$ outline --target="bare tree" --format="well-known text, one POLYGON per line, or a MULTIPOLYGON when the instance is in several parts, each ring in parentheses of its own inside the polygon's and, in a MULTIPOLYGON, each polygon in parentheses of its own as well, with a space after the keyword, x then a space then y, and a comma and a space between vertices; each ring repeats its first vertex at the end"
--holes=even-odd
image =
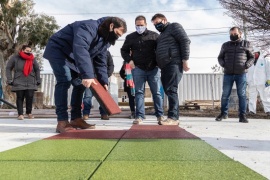
POLYGON ((37 52, 37 57, 40 57, 40 49, 44 48, 49 38, 59 27, 56 23, 55 18, 48 16, 44 14, 36 14, 33 9, 34 5, 33 0, 0 0, 0 61, 1 73, 3 89, 4 99, 11 102, 14 102, 14 96, 10 92, 9 86, 4 86, 6 83, 6 62, 22 45, 31 41, 34 47, 33 50, 37 52))
POLYGON ((235 20, 238 25, 244 29, 244 31, 248 32, 248 39, 253 42, 256 46, 260 47, 263 49, 270 48, 270 4, 269 0, 219 0, 220 4, 226 9, 228 10, 227 14, 235 20))
POLYGON ((220 65, 216 64, 210 68, 212 69, 213 73, 223 73, 223 69, 220 65))

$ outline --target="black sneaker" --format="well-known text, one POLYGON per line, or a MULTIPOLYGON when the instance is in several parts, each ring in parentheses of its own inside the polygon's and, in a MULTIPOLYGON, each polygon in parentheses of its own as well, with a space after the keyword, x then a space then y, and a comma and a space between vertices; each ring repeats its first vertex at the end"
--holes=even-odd
POLYGON ((130 116, 128 117, 131 119, 135 119, 135 112, 132 112, 130 116))
POLYGON ((227 119, 228 117, 228 115, 222 114, 222 113, 218 115, 215 120, 218 121, 222 121, 222 119, 227 119))
POLYGON ((249 122, 245 114, 243 114, 239 116, 239 122, 246 123, 248 123, 249 122))
POLYGON ((248 115, 252 116, 256 115, 254 112, 250 111, 249 113, 248 111, 248 115))

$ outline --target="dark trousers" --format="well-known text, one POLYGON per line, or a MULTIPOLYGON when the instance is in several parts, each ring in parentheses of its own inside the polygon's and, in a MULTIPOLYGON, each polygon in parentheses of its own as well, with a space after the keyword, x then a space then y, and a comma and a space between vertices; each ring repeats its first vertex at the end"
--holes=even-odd
POLYGON ((181 79, 183 74, 182 71, 182 66, 179 65, 181 64, 174 62, 172 62, 167 65, 161 70, 161 79, 163 86, 165 94, 168 96, 169 107, 168 112, 168 118, 175 119, 173 120, 178 120, 179 118, 179 109, 178 90, 178 85, 181 79))
POLYGON ((129 100, 129 106, 131 111, 134 112, 135 112, 135 96, 132 96, 131 93, 131 89, 129 88, 127 88, 127 92, 126 90, 129 100))
POLYGON ((21 91, 16 91, 16 97, 17 95, 16 102, 18 114, 18 116, 21 115, 23 115, 23 103, 25 98, 26 100, 26 114, 31 114, 32 110, 32 106, 34 93, 34 90, 19 90, 21 91))

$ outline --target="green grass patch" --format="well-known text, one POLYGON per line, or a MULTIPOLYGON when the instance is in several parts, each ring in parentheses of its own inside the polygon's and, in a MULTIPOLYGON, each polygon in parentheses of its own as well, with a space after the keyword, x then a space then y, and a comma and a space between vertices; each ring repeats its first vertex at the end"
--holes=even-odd
POLYGON ((66 161, 59 162, 37 161, 39 162, 33 161, 0 161, 0 179, 7 180, 13 180, 17 179, 24 180, 56 180, 79 179, 88 179, 101 162, 97 161, 88 162, 84 161, 64 162, 66 161))
POLYGON ((120 141, 112 152, 108 157, 107 160, 110 160, 114 161, 118 160, 129 161, 181 161, 186 160, 190 161, 201 160, 231 160, 231 159, 203 141, 201 140, 190 140, 168 139, 126 139, 120 141))
POLYGON ((0 153, 0 160, 36 160, 53 161, 64 160, 78 160, 99 161, 103 161, 105 157, 106 157, 117 142, 117 140, 93 140, 74 139, 70 140, 42 140, 29 144, 11 150, 5 151, 0 153))
POLYGON ((114 180, 118 179, 137 180, 149 180, 156 179, 154 180, 175 179, 185 179, 189 180, 194 179, 194 180, 201 179, 209 180, 210 179, 235 180, 261 180, 266 179, 257 173, 237 162, 233 161, 142 161, 105 161, 91 179, 92 180, 114 180))

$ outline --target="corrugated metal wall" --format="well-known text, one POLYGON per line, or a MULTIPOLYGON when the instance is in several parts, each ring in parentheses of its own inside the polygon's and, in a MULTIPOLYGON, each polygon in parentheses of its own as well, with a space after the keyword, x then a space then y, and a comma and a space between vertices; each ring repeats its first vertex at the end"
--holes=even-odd
POLYGON ((182 79, 179 85, 179 94, 178 92, 179 98, 179 104, 183 104, 185 100, 220 100, 222 92, 223 74, 216 74, 211 73, 207 74, 188 74, 188 73, 183 75, 182 79))
MULTIPOLYGON (((181 105, 186 100, 212 100, 212 95, 214 100, 220 100, 222 92, 222 90, 223 74, 197 74, 185 73, 179 85, 179 100, 181 105)), ((44 104, 47 105, 54 105, 54 92, 56 80, 53 74, 41 74, 42 82, 41 90, 44 94, 44 104)), ((68 102, 70 102, 71 93, 72 89, 72 85, 69 91, 68 102)), ((118 80, 120 84, 121 79, 118 79, 118 80)))

